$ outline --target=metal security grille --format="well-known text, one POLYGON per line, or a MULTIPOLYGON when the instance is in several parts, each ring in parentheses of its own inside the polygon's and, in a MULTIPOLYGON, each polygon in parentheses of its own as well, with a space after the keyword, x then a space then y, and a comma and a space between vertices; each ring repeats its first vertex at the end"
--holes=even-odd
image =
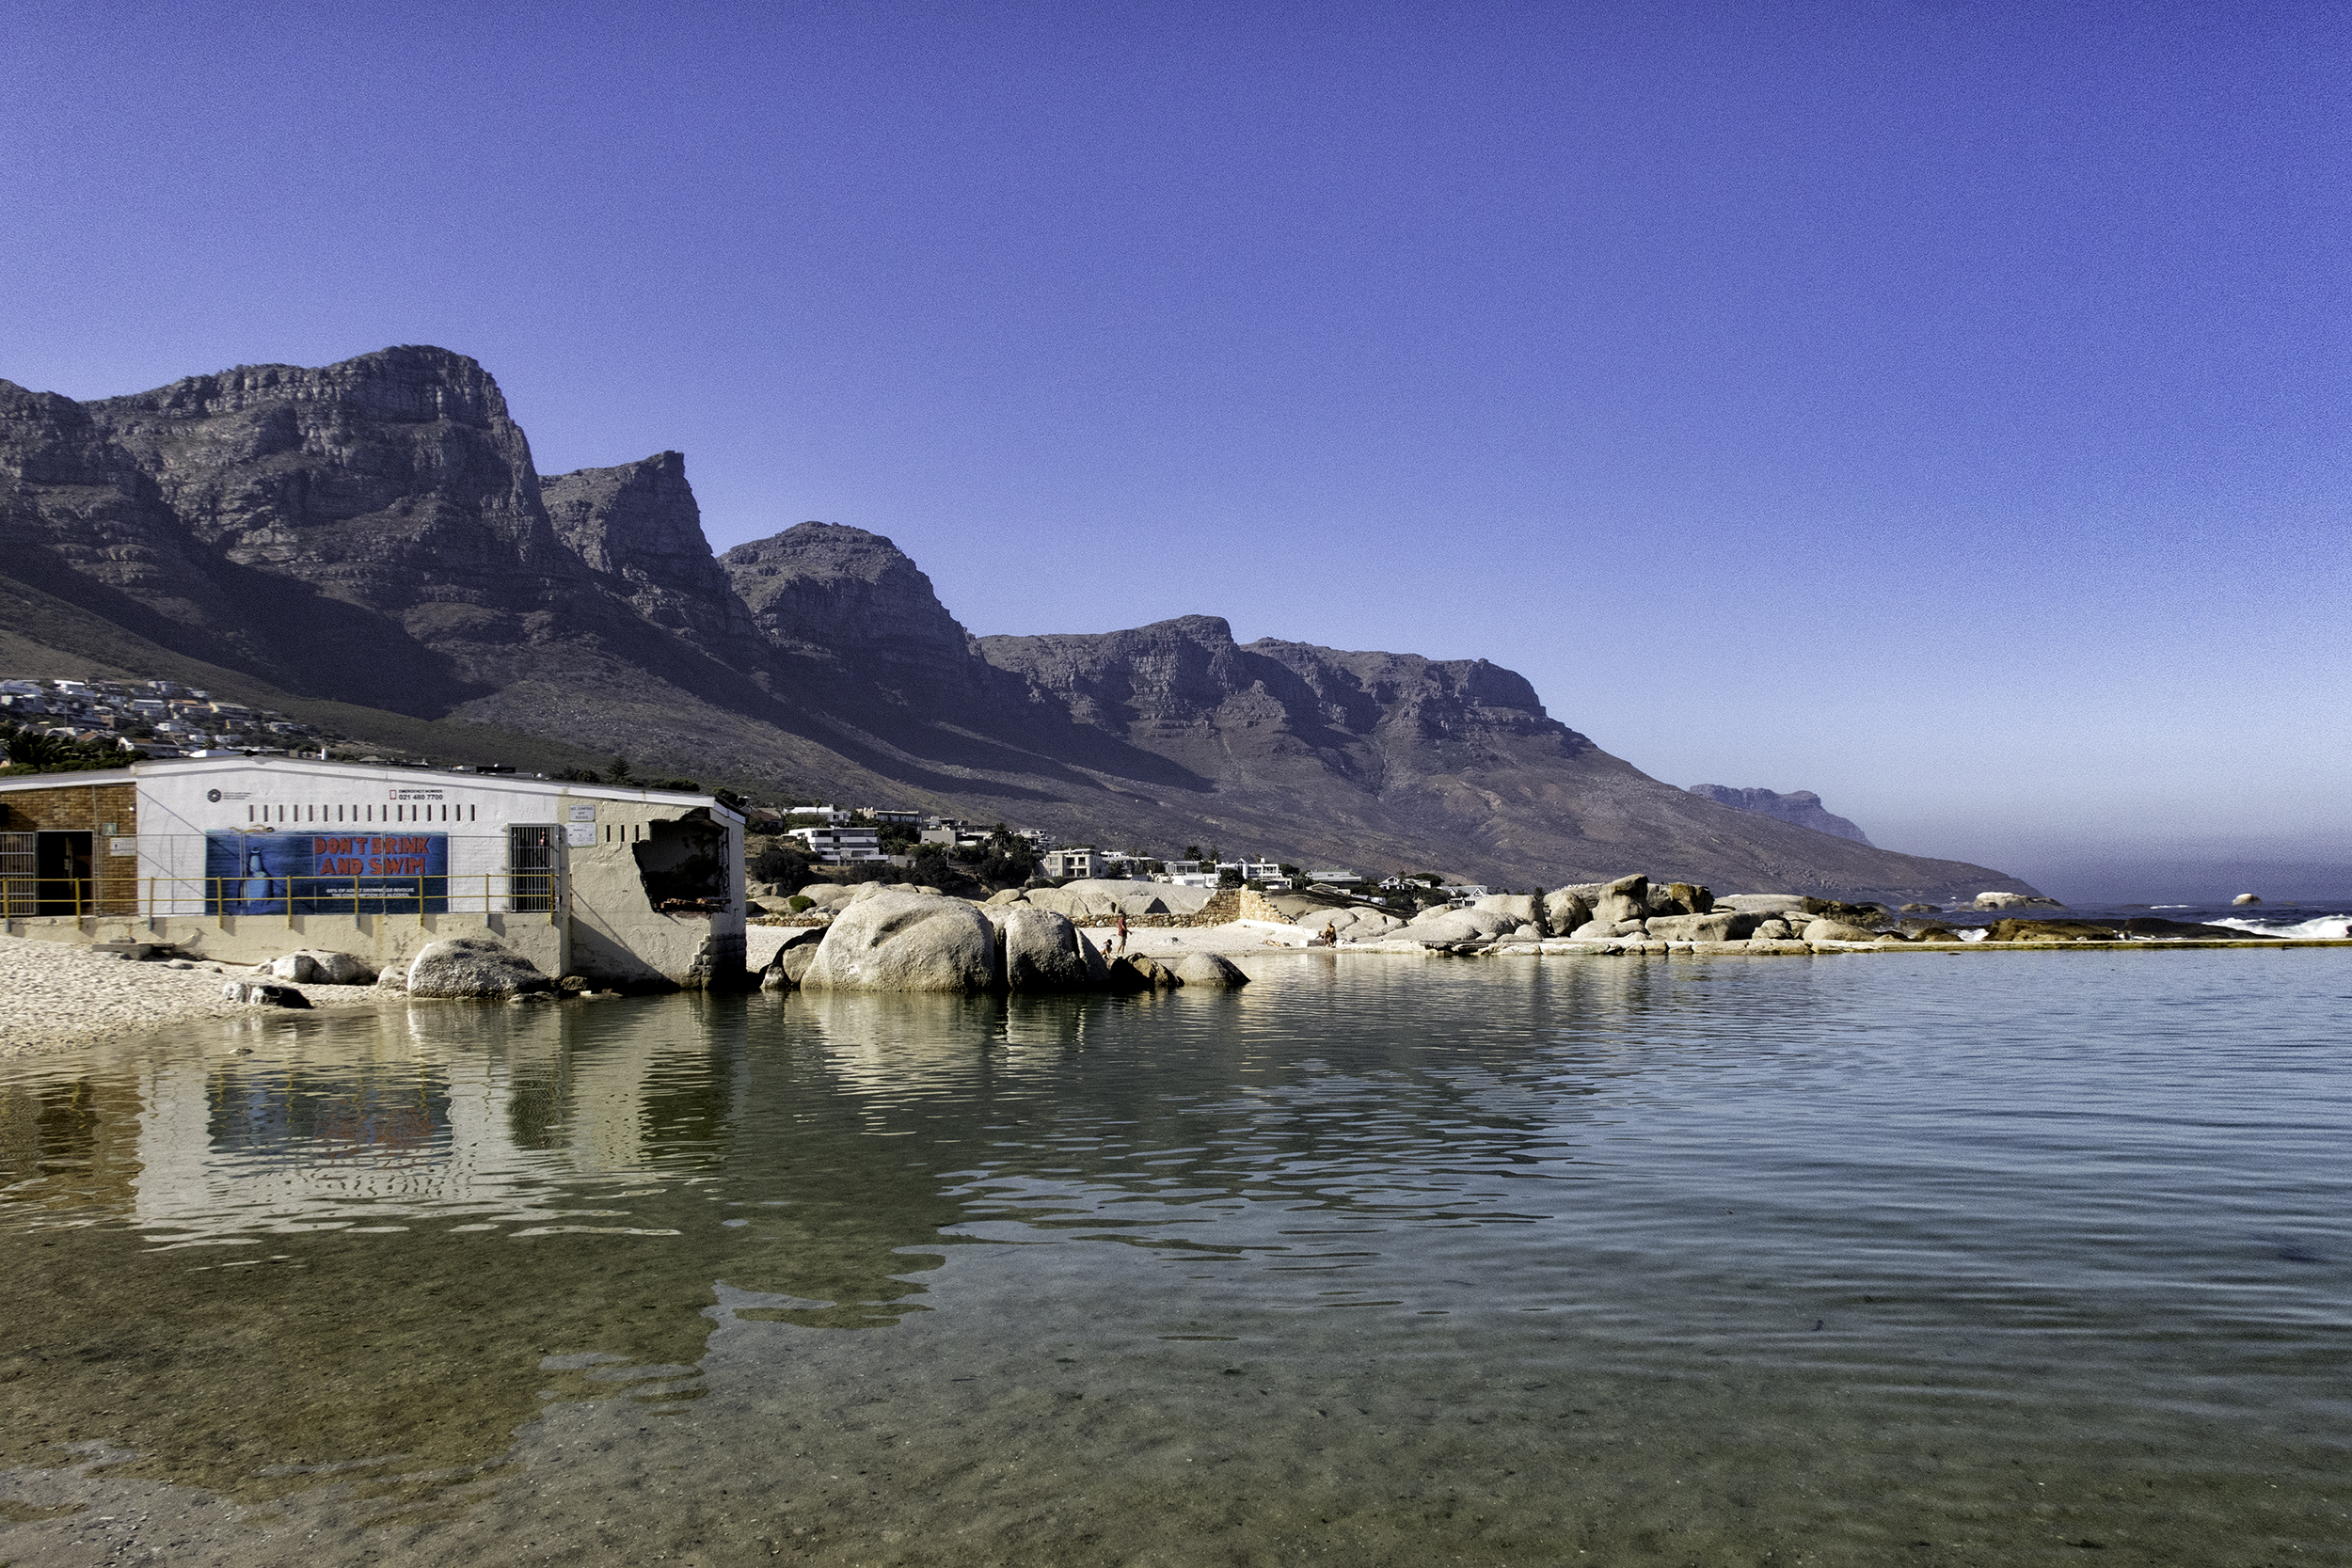
POLYGON ((0 916, 33 914, 37 899, 36 879, 38 872, 35 834, 31 832, 0 832, 0 916))
POLYGON ((520 912, 548 912, 555 910, 556 828, 548 825, 510 825, 507 830, 511 910, 520 912))

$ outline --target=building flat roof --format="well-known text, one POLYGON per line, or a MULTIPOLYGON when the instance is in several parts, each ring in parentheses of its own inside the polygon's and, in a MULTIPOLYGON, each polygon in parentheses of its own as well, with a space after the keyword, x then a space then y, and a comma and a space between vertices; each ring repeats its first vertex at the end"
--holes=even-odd
POLYGON ((260 770, 337 775, 375 781, 414 783, 421 778, 436 778, 496 788, 626 801, 706 806, 739 822, 740 815, 719 803, 713 795, 549 779, 515 773, 475 773, 470 769, 342 762, 312 758, 239 755, 146 759, 119 769, 33 774, 0 778, 0 790, 66 787, 149 781, 166 774, 260 770))
POLYGON ((75 787, 135 783, 135 776, 129 768, 120 768, 16 775, 0 778, 0 791, 13 791, 37 788, 75 787))

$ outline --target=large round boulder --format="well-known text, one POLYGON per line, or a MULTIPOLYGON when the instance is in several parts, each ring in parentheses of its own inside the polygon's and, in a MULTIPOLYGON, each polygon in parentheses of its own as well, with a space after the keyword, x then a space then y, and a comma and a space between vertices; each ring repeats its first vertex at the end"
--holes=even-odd
POLYGON ((1876 942, 1880 933, 1826 918, 1819 918, 1808 923, 1801 935, 1806 942, 1843 942, 1867 943, 1876 942))
POLYGON ((1016 992, 1061 991, 1091 989, 1095 982, 1089 960, 1091 952, 1069 918, 1045 909, 1012 906, 1007 908, 997 930, 1008 989, 1016 992))
POLYGON ((1673 941, 1708 942, 1714 942, 1747 940, 1761 923, 1759 915, 1736 911, 1724 911, 1652 917, 1645 924, 1647 936, 1673 941))
POLYGON ((1425 945, 1487 940, 1518 930, 1521 923, 1501 911, 1474 909, 1428 911, 1409 924, 1398 934, 1425 945))
POLYGON ((1205 952, 1192 952, 1184 955, 1174 966, 1173 973, 1179 983, 1186 988, 1230 989, 1248 984, 1248 977, 1238 967, 1220 956, 1205 952))
POLYGON ((407 968, 405 989, 410 996, 430 999, 505 1000, 513 996, 549 990, 553 982, 532 962, 496 940, 485 936, 463 936, 438 940, 421 948, 407 968))
POLYGON ((1471 904, 1472 911, 1502 914, 1518 924, 1529 924, 1537 920, 1536 896, 1530 895, 1489 894, 1480 897, 1471 904))
POLYGON ((1677 881, 1667 885, 1665 892, 1671 901, 1678 905, 1686 913, 1702 915, 1711 912, 1714 905, 1714 897, 1710 890, 1703 886, 1687 882, 1677 881))
POLYGON ((1123 956, 1112 961, 1114 965, 1126 965, 1131 973, 1146 986, 1159 990, 1173 989, 1182 983, 1172 970, 1145 955, 1136 954, 1123 956))
POLYGON ((1594 918, 1591 906, 1584 896, 1572 888, 1563 888, 1547 895, 1544 901, 1545 927, 1552 933, 1572 933, 1594 918))
POLYGON ((1649 912, 1647 896, 1648 885, 1646 875, 1638 874, 1622 878, 1601 885, 1597 895, 1589 899, 1593 919, 1612 925, 1629 920, 1645 919, 1649 912))
MULTIPOLYGON (((850 903, 834 917, 801 983, 803 989, 933 992, 976 992, 993 990, 997 976, 997 942, 993 927, 976 906, 960 899, 885 890, 850 903)), ((1021 906, 1009 906, 1006 918, 1024 911, 1021 906)))

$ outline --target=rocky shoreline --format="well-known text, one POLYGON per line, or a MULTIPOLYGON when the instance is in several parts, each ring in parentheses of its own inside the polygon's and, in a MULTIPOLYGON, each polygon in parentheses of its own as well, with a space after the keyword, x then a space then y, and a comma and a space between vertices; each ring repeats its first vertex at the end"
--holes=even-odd
MULTIPOLYGON (((1406 918, 1335 891, 1294 896, 1111 883, 1009 891, 980 904, 921 888, 870 883, 831 890, 804 914, 757 917, 749 933, 749 982, 767 990, 1015 993, 1230 990, 1250 979, 1237 960, 1279 952, 1430 958, 1822 957, 1857 953, 2098 952, 2349 946, 2349 940, 2250 936, 2234 928, 2145 918, 2101 922, 2009 916, 1963 934, 1921 906, 1899 911, 1777 894, 1714 898, 1705 888, 1633 876, 1535 895, 1498 895, 1406 918), (1111 933, 1122 915, 1130 926, 1123 952, 1111 933)), ((599 999, 576 978, 548 976, 485 938, 434 942, 406 966, 373 977, 345 955, 296 952, 251 968, 177 956, 0 936, 0 1058, 53 1053, 176 1023, 253 1018, 272 1008, 354 1009, 426 1000, 554 1003, 599 999)), ((1982 912, 2047 907, 2050 901, 2007 893, 1985 895, 1982 912)))

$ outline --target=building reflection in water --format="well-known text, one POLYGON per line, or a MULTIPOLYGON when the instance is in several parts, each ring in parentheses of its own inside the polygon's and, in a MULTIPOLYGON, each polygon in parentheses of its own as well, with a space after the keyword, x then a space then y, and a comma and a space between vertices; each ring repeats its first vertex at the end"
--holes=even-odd
POLYGON ((0 1070, 0 1321, 31 1326, 0 1354, 0 1464, 51 1463, 55 1444, 102 1440, 145 1455, 130 1470, 251 1497, 307 1484, 308 1467, 392 1457, 402 1471, 459 1470, 495 1459, 547 1401, 632 1396, 658 1409, 700 1396, 697 1369, 718 1321, 884 1329, 925 1308, 923 1277, 975 1237, 1119 1236, 1146 1247, 1273 1255, 1295 1244, 1278 1230, 1297 1206, 1356 1210, 1384 1225, 1456 1209, 1457 1176, 1535 1159, 1577 1091, 1502 1083, 1528 1038, 1505 1024, 1435 1066, 1411 1034, 1375 1031, 1332 1066, 1301 1046, 1295 1009, 1228 996, 971 1000, 913 996, 690 997, 563 1008, 418 1006, 397 1013, 229 1025, 212 1036, 0 1070), (1402 1164, 1443 1167, 1442 1178, 1398 1194, 1386 1174, 1402 1164))
POLYGON ((414 1008, 402 1019, 332 1019, 59 1064, 12 1063, 0 1090, 0 1321, 30 1327, 0 1352, 0 1463, 54 1463, 56 1444, 102 1439, 147 1456, 125 1470, 257 1497, 308 1483, 283 1471, 397 1453, 401 1470, 458 1468, 495 1457, 552 1390, 559 1399, 642 1393, 658 1404, 697 1395, 690 1381, 722 1296, 741 1314, 816 1326, 888 1326, 912 1306, 954 1209, 919 1170, 861 1155, 871 1130, 860 1106, 798 1076, 789 1053, 755 1060, 739 1004, 672 1001, 586 1009, 414 1008))

